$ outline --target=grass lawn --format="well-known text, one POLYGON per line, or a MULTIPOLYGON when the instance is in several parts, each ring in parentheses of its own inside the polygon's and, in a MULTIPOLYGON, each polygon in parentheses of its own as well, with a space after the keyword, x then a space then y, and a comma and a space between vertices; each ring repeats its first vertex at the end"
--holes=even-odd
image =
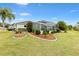
POLYGON ((35 55, 44 55, 42 56, 51 55, 79 55, 79 32, 75 31, 68 31, 68 33, 58 33, 54 35, 57 37, 57 41, 50 41, 42 40, 32 37, 27 34, 26 35, 25 37, 21 39, 17 39, 13 38, 13 33, 11 32, 5 31, 7 32, 2 33, 4 32, 0 31, 0 55, 9 55, 10 57, 10 55, 14 56, 18 55, 16 56, 24 56, 28 55, 26 56, 30 55, 29 56, 33 55, 37 56, 35 55))

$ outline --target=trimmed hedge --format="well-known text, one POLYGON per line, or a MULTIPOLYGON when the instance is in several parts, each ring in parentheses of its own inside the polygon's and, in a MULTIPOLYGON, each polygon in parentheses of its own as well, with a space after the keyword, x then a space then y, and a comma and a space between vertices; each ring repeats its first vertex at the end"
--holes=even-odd
POLYGON ((16 29, 15 34, 22 33, 22 31, 21 30, 17 30, 16 29))
POLYGON ((61 30, 59 29, 57 29, 57 33, 61 32, 61 30))
POLYGON ((9 29, 7 28, 8 31, 15 31, 15 27, 14 29, 9 29))
POLYGON ((49 31, 45 30, 44 29, 43 34, 47 35, 45 34, 49 34, 49 31))
POLYGON ((52 30, 51 34, 52 33, 53 34, 54 33, 58 33, 62 31, 59 29, 55 29, 57 30, 52 30))
POLYGON ((28 31, 24 28, 18 28, 19 31, 28 31))
POLYGON ((40 33, 39 29, 38 31, 37 29, 35 32, 36 35, 39 35, 40 33))

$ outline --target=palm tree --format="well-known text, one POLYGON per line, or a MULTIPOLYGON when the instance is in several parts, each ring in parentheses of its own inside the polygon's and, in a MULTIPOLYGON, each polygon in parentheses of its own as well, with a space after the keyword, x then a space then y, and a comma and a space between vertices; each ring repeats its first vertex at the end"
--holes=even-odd
POLYGON ((10 22, 12 19, 15 19, 14 13, 13 15, 11 9, 7 8, 0 8, 0 16, 2 20, 3 27, 2 28, 3 32, 5 29, 5 21, 7 18, 10 22))

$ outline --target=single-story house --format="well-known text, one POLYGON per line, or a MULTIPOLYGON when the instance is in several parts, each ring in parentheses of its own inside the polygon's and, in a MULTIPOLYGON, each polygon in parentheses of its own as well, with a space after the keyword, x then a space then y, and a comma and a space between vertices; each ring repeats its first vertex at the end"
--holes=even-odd
POLYGON ((79 22, 77 22, 78 23, 74 26, 79 30, 79 22))
MULTIPOLYGON (((36 30, 54 30, 58 28, 56 24, 55 23, 43 20, 41 21, 33 22, 33 29, 36 30)), ((26 25, 28 22, 29 21, 26 21, 22 22, 16 23, 8 27, 11 28, 15 28, 16 29, 21 28, 25 28, 24 25, 26 25)))
POLYGON ((52 22, 41 20, 43 21, 33 22, 33 29, 40 30, 54 30, 58 28, 56 24, 52 22))
POLYGON ((14 29, 15 28, 16 29, 21 28, 25 28, 24 25, 26 25, 28 21, 23 21, 25 22, 21 22, 15 23, 9 26, 10 29, 14 29))

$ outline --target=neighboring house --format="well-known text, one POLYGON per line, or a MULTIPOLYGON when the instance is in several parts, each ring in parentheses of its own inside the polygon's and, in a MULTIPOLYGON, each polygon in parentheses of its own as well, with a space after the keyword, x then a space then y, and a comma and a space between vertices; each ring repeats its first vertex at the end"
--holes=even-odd
POLYGON ((10 29, 14 29, 15 28, 16 29, 21 28, 25 28, 24 25, 26 25, 28 21, 23 21, 25 22, 21 22, 15 23, 9 26, 10 29))
POLYGON ((79 30, 79 22, 77 22, 78 23, 74 26, 79 30))
MULTIPOLYGON (((58 28, 55 23, 47 21, 41 20, 43 21, 33 22, 33 29, 36 30, 54 30, 58 28)), ((17 29, 20 28, 25 28, 24 25, 25 25, 29 22, 28 21, 24 21, 24 22, 15 23, 15 24, 8 27, 13 28, 17 29)))

